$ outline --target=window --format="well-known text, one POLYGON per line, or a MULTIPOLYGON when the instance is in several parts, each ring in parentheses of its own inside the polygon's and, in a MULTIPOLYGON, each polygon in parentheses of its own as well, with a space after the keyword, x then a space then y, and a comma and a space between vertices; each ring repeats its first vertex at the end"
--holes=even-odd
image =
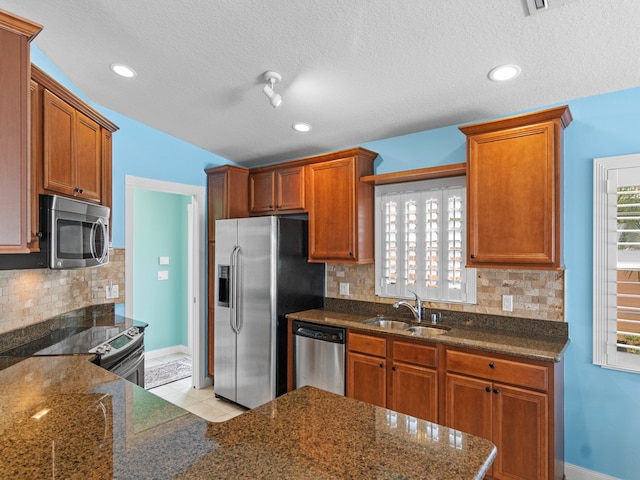
POLYGON ((640 372, 640 154, 595 159, 594 166, 594 331, 593 360, 595 364, 610 368, 640 372))
POLYGON ((466 204, 465 176, 433 180, 380 186, 376 186, 376 257, 375 268, 376 284, 375 291, 378 296, 400 298, 413 298, 411 292, 415 292, 422 300, 455 303, 476 303, 476 270, 465 268, 466 250, 465 230, 466 204))

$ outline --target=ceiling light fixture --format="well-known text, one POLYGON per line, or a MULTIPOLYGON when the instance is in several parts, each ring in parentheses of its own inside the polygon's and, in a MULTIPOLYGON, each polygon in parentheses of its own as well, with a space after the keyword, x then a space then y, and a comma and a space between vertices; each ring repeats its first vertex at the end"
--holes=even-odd
POLYGON ((517 65, 509 64, 511 65, 504 65, 496 67, 489 72, 488 77, 493 81, 500 82, 509 80, 514 78, 518 76, 521 72, 521 68, 517 65))
POLYGON ((309 132, 312 128, 309 124, 301 122, 297 122, 292 125, 293 129, 298 132, 303 133, 309 132))
POLYGON ((268 71, 264 73, 264 78, 268 83, 264 86, 263 91, 267 96, 270 100, 272 107, 276 108, 280 106, 282 102, 282 97, 274 91, 274 84, 281 82, 281 75, 274 71, 268 71))
POLYGON ((110 65, 111 71, 118 75, 122 77, 129 78, 133 78, 138 74, 132 68, 126 65, 122 64, 117 64, 115 63, 110 65))

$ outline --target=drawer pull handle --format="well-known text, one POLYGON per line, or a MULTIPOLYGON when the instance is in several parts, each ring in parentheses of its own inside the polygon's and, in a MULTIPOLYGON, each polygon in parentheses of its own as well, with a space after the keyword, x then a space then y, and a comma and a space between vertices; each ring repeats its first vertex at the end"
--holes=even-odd
POLYGON ((491 389, 488 385, 486 388, 485 386, 485 391, 488 393, 492 392, 491 391, 491 389))
POLYGON ((492 369, 496 368, 495 367, 495 365, 492 361, 490 364, 489 362, 489 367, 492 369))

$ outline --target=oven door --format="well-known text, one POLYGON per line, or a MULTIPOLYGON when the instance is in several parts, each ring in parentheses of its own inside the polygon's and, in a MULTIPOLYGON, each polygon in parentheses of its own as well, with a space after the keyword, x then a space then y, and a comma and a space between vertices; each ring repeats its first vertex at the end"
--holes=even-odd
POLYGON ((112 373, 121 377, 144 388, 144 345, 141 345, 131 353, 127 355, 118 362, 108 367, 102 366, 112 373))

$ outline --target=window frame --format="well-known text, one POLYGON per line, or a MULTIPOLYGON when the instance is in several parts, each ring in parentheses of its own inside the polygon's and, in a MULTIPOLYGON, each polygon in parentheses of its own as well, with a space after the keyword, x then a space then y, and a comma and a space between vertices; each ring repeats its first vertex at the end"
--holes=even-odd
POLYGON ((602 367, 636 373, 640 373, 640 355, 619 351, 617 347, 618 323, 617 313, 618 307, 618 246, 617 228, 618 186, 640 185, 640 153, 621 156, 594 158, 593 195, 593 363, 602 367))
MULTIPOLYGON (((477 304, 477 272, 475 268, 468 268, 464 265, 466 261, 466 245, 467 241, 466 228, 466 176, 457 176, 402 183, 379 185, 375 186, 375 296, 387 298, 413 298, 413 291, 424 301, 441 303, 472 304, 477 304), (458 299, 451 295, 452 290, 443 286, 447 281, 447 257, 443 255, 439 256, 438 278, 443 280, 438 289, 430 288, 425 285, 407 286, 405 282, 398 279, 395 285, 387 285, 384 278, 385 262, 383 240, 385 236, 383 220, 385 206, 382 200, 386 195, 394 195, 405 199, 419 197, 426 198, 428 192, 438 191, 442 199, 448 197, 441 192, 448 191, 456 192, 460 196, 462 204, 461 227, 461 240, 462 244, 461 253, 461 290, 458 299)), ((440 234, 448 230, 444 226, 447 222, 444 215, 441 219, 439 230, 440 234)), ((426 247, 426 236, 415 249, 424 251, 426 247)), ((402 258, 397 258, 398 265, 405 260, 402 258)), ((421 205, 418 212, 423 212, 421 205)), ((444 251, 440 245, 440 253, 444 251)), ((445 242, 450 242, 446 236, 445 242)), ((427 272, 425 267, 423 273, 427 272)))

